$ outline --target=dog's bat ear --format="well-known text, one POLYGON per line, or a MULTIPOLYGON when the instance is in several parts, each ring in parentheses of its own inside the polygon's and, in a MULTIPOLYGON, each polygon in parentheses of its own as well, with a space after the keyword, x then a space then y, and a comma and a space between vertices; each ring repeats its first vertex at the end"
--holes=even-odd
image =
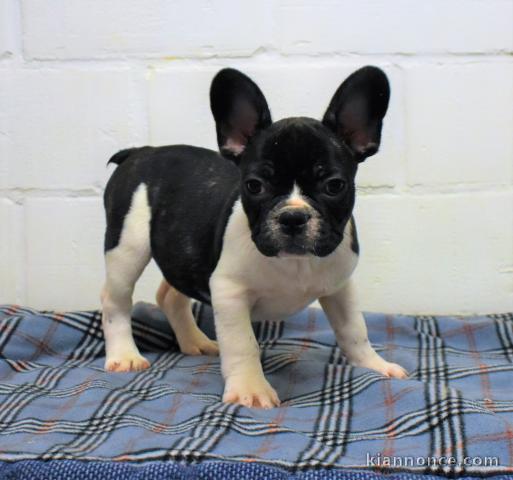
POLYGON ((368 66, 360 69, 349 76, 339 87, 333 97, 323 118, 323 124, 332 130, 353 152, 357 161, 361 162, 378 151, 381 139, 382 121, 387 111, 390 95, 390 89, 387 77, 383 71, 376 67, 368 66))
POLYGON ((232 158, 237 157, 243 152, 250 138, 260 130, 267 128, 272 122, 270 112, 265 97, 259 88, 249 77, 234 69, 226 68, 217 73, 212 82, 210 90, 210 99, 211 109, 216 123, 217 139, 221 153, 232 158))

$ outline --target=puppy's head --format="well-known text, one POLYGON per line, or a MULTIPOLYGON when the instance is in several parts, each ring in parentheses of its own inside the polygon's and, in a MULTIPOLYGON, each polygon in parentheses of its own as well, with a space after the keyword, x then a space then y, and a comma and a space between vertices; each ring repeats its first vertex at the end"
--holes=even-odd
POLYGON ((273 123, 266 100, 258 86, 244 74, 232 69, 224 69, 217 74, 212 83, 210 95, 212 111, 216 122, 217 138, 221 152, 239 165, 241 172, 241 200, 248 218, 253 240, 261 253, 268 256, 305 255, 326 256, 335 250, 342 240, 345 226, 350 218, 355 199, 355 176, 358 164, 378 151, 381 136, 382 122, 388 106, 390 91, 386 75, 377 67, 365 67, 351 74, 340 86, 331 101, 322 121, 304 117, 287 118, 273 123))

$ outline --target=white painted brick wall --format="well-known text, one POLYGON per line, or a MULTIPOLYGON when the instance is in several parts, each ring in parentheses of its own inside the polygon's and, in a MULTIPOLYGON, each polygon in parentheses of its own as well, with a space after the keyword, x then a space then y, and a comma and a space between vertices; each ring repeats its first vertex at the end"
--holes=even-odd
MULTIPOLYGON (((50 0, 0 0, 0 302, 15 302, 41 308, 96 308, 103 275, 102 241, 104 224, 101 193, 112 168, 104 164, 115 150, 133 145, 187 143, 215 148, 214 126, 208 106, 208 87, 213 74, 222 66, 234 66, 250 74, 265 91, 275 119, 290 115, 321 116, 336 87, 352 70, 367 64, 380 65, 392 82, 392 100, 385 124, 381 152, 361 166, 358 178, 360 190, 356 211, 363 254, 357 275, 364 309, 389 312, 456 313, 513 311, 513 0, 433 0, 425 2, 370 0, 265 0, 257 2, 162 0, 50 0)), ((136 289, 136 299, 152 300, 159 280, 158 268, 152 264, 136 289)))
POLYGON ((136 74, 125 68, 115 70, 84 68, 23 68, 9 69, 0 78, 0 94, 1 108, 7 117, 5 155, 7 160, 6 173, 0 186, 10 188, 67 189, 99 188, 104 185, 106 178, 105 164, 111 153, 130 144, 140 144, 146 142, 145 113, 141 98, 143 92, 138 90, 136 74))
POLYGON ((408 182, 412 185, 432 184, 467 184, 510 185, 513 177, 513 62, 503 63, 472 62, 460 65, 413 65, 405 69, 408 119, 406 137, 408 156, 408 182))
POLYGON ((26 53, 30 58, 47 59, 104 58, 132 56, 168 57, 247 56, 266 44, 271 33, 268 8, 266 2, 236 2, 232 0, 203 0, 192 2, 188 0, 146 0, 142 2, 133 0, 53 0, 49 3, 36 0, 23 0, 23 20, 26 53))
POLYGON ((7 58, 11 56, 18 51, 18 46, 20 39, 18 34, 19 30, 18 24, 19 22, 19 11, 16 4, 16 0, 0 0, 0 59, 7 58))
POLYGON ((278 45, 284 53, 306 53, 314 55, 321 53, 381 54, 386 53, 416 54, 423 53, 483 53, 512 51, 513 43, 512 27, 513 7, 511 1, 479 0, 432 0, 421 2, 406 0, 368 0, 357 2, 350 0, 335 1, 293 0, 277 0, 275 21, 278 45))
POLYGON ((418 195, 409 193, 368 195, 359 198, 356 210, 362 242, 362 256, 357 275, 361 288, 362 299, 365 305, 379 305, 383 311, 419 311, 425 313, 436 311, 454 311, 471 313, 475 310, 492 311, 511 308, 513 280, 511 273, 511 256, 513 252, 513 191, 501 192, 472 192, 444 194, 433 193, 418 195))

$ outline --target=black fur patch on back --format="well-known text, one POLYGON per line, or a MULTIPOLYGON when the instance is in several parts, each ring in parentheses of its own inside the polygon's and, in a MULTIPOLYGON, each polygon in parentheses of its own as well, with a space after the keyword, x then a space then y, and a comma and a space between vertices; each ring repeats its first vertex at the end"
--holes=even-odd
POLYGON ((167 281, 175 288, 187 296, 206 302, 210 301, 209 279, 217 264, 222 248, 224 232, 234 204, 239 195, 240 174, 238 168, 229 160, 210 150, 182 145, 161 147, 145 147, 119 154, 121 163, 114 171, 106 187, 104 197, 107 225, 105 240, 105 252, 117 247, 122 232, 124 220, 130 208, 134 193, 141 183, 146 186, 151 214, 150 237, 151 254, 167 281))

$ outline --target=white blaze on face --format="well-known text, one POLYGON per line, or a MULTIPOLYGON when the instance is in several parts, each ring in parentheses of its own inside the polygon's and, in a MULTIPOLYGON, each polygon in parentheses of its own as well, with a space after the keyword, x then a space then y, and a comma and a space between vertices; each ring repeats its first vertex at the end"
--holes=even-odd
POLYGON ((285 203, 285 206, 291 208, 300 208, 309 209, 311 208, 302 195, 299 186, 295 183, 294 183, 292 191, 285 203))
POLYGON ((303 195, 299 186, 295 182, 292 191, 280 209, 280 211, 295 209, 300 209, 309 214, 310 218, 307 223, 307 226, 304 233, 306 238, 311 242, 315 242, 319 234, 321 218, 318 211, 314 209, 303 195))

